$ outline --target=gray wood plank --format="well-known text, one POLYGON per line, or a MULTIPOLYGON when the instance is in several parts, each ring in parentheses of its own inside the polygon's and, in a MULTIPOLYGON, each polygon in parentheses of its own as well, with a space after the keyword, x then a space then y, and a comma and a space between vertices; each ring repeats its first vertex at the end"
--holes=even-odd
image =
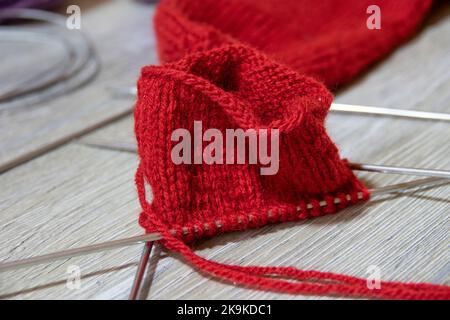
MULTIPOLYGON (((268 226, 264 228, 229 234, 203 242, 195 248, 198 254, 217 261, 245 265, 291 265, 301 268, 345 273, 362 277, 366 276, 369 265, 380 266, 382 278, 388 280, 417 281, 450 284, 450 260, 448 227, 450 218, 450 185, 425 191, 391 197, 346 209, 338 214, 309 221, 268 226)), ((23 258, 56 250, 141 233, 136 221, 139 210, 132 177, 138 161, 134 154, 108 151, 80 145, 84 143, 104 141, 133 143, 132 118, 128 117, 84 137, 78 142, 63 147, 0 175, 0 211, 1 239, 0 258, 10 260, 23 258)), ((448 54, 450 50, 450 20, 442 18, 434 21, 415 38, 338 95, 338 102, 449 112, 449 96, 448 54)), ((450 169, 450 126, 443 123, 350 115, 332 114, 327 121, 327 128, 344 156, 354 161, 432 168, 450 169)), ((96 299, 100 298, 125 299, 128 294, 141 248, 138 246, 0 274, 0 297, 25 299, 38 298, 96 299), (81 290, 70 290, 65 287, 66 267, 72 264, 80 265, 83 276, 81 290)), ((176 256, 163 250, 157 264, 151 265, 156 269, 147 299, 178 298, 219 299, 298 299, 315 297, 283 295, 240 288, 213 280, 198 273, 176 256)), ((357 173, 369 186, 380 186, 412 179, 401 176, 357 173)))
MULTIPOLYGON (((5 173, 0 178, 2 187, 0 192, 1 230, 2 245, 0 249, 0 256, 2 260, 18 259, 78 246, 136 235, 142 233, 136 222, 139 210, 133 179, 137 159, 136 155, 108 152, 71 144, 5 173)), ((0 273, 0 296, 6 295, 16 299, 16 292, 40 286, 47 286, 40 290, 32 290, 38 295, 29 294, 24 296, 43 298, 47 295, 55 297, 88 297, 108 291, 111 284, 117 285, 118 281, 126 275, 128 280, 133 274, 139 246, 121 249, 53 263, 47 266, 0 273), (53 284, 66 278, 67 265, 79 264, 83 275, 87 276, 93 272, 106 272, 96 277, 86 278, 86 285, 78 292, 72 292, 66 288, 65 283, 53 284), (118 268, 116 278, 116 271, 106 271, 110 268, 118 268), (121 270, 120 267, 132 263, 127 267, 121 270)))
MULTIPOLYGON (((382 271, 383 278, 408 281, 428 281, 448 284, 448 216, 450 186, 441 188, 354 207, 337 214, 301 223, 286 223, 249 231, 230 234, 206 241, 196 248, 198 253, 211 259, 229 263, 269 265, 286 265, 365 276, 369 265, 378 265, 382 271)), ((129 236, 140 233, 136 218, 139 211, 133 181, 136 158, 133 154, 107 151, 70 144, 0 176, 1 185, 7 186, 0 191, 2 228, 1 235, 3 243, 0 254, 3 259, 12 260, 50 252, 55 250, 129 236)), ((140 249, 136 246, 110 252, 80 257, 37 267, 0 273, 0 290, 2 298, 113 298, 124 299, 128 295, 140 249), (80 290, 70 290, 66 287, 67 267, 71 265, 78 265, 82 271, 82 286, 80 290)), ((244 289, 220 283, 199 274, 170 253, 164 254, 156 269, 148 298, 303 298, 244 289)), ((386 177, 382 182, 397 181, 402 178, 386 177)), ((371 173, 370 179, 377 175, 371 173)))
POLYGON ((94 44, 102 65, 100 73, 96 79, 85 86, 71 93, 40 105, 4 111, 0 112, 0 172, 5 170, 58 146, 79 135, 108 121, 116 119, 131 109, 133 102, 111 99, 111 92, 107 89, 112 86, 133 85, 136 81, 140 68, 144 65, 157 62, 151 23, 154 6, 147 5, 134 1, 113 1, 101 2, 97 5, 87 9, 87 2, 80 3, 82 14, 82 29, 90 38, 94 44))

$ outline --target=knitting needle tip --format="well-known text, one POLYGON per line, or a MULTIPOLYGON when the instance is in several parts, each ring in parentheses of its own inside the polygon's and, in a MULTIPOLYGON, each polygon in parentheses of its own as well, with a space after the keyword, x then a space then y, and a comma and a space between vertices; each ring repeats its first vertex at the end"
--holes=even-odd
POLYGON ((330 109, 330 110, 340 112, 355 113, 364 114, 383 115, 395 117, 399 117, 417 119, 427 120, 444 121, 450 121, 450 114, 442 113, 421 111, 415 110, 402 109, 388 108, 357 105, 342 104, 336 103, 332 103, 330 109))
POLYGON ((421 176, 434 177, 439 178, 450 179, 450 171, 446 170, 424 169, 417 168, 399 167, 384 165, 367 164, 359 163, 350 163, 350 169, 355 170, 373 172, 381 173, 396 174, 408 175, 421 176))
POLYGON ((145 243, 144 247, 135 277, 133 283, 130 294, 129 299, 130 300, 135 300, 138 298, 142 281, 143 278, 145 273, 149 258, 153 245, 152 241, 145 243))
POLYGON ((39 256, 37 256, 20 260, 7 262, 0 262, 0 272, 18 268, 25 267, 58 260, 98 252, 122 247, 144 242, 160 240, 161 236, 159 234, 149 233, 142 235, 99 243, 81 247, 69 249, 39 256))
MULTIPOLYGON (((445 121, 450 121, 450 114, 444 113, 422 111, 405 109, 388 108, 358 105, 335 103, 331 103, 330 111, 341 112, 363 114, 382 115, 394 117, 400 117, 405 118, 426 120, 445 121)), ((115 97, 132 98, 136 98, 137 94, 137 87, 110 87, 109 89, 115 97)))

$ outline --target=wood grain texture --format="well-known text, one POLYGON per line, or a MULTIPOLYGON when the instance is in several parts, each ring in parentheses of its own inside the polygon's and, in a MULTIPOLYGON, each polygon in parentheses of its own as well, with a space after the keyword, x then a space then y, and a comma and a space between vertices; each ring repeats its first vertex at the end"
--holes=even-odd
MULTIPOLYGON (((108 152, 75 145, 68 145, 6 173, 1 176, 1 231, 2 243, 0 254, 3 260, 17 259, 32 255, 37 255, 70 247, 79 246, 135 235, 142 232, 135 221, 139 211, 133 179, 137 159, 135 155, 108 152)), ((80 266, 83 274, 115 268, 135 262, 135 258, 140 249, 135 247, 130 247, 101 254, 97 254, 53 263, 47 266, 0 273, 0 295, 10 295, 23 289, 50 284, 67 276, 66 269, 68 265, 76 264, 80 266)), ((130 277, 135 273, 133 266, 120 270, 116 279, 116 272, 107 272, 99 277, 87 278, 85 288, 76 294, 80 297, 91 297, 93 293, 102 295, 113 282, 115 286, 123 273, 130 277)), ((36 291, 38 297, 52 296, 53 291, 56 295, 52 297, 70 298, 72 294, 63 283, 59 285, 61 290, 50 285, 48 289, 36 291)))
MULTIPOLYGON (((258 229, 224 235, 201 243, 196 248, 197 254, 221 262, 244 265, 291 265, 301 268, 336 272, 365 277, 369 266, 376 265, 381 269, 382 278, 388 280, 423 281, 450 285, 450 253, 448 249, 450 217, 450 185, 430 190, 386 197, 344 210, 338 214, 304 222, 277 224, 258 229)), ((81 144, 101 142, 134 143, 132 118, 128 117, 0 175, 0 237, 1 241, 0 258, 9 261, 74 246, 139 234, 136 218, 139 211, 133 179, 138 159, 134 154, 96 149, 81 144)), ((345 103, 450 112, 450 60, 450 19, 440 13, 441 17, 430 20, 427 27, 416 37, 337 95, 336 100, 345 103)), ((429 168, 450 169, 450 126, 444 123, 332 113, 327 120, 327 129, 344 156, 353 161, 429 168)), ((142 246, 135 246, 105 253, 76 258, 32 268, 0 273, 0 297, 20 299, 40 298, 95 299, 127 299, 142 246), (80 265, 83 274, 81 290, 70 290, 65 287, 66 267, 73 264, 80 265)), ((318 297, 293 296, 250 290, 219 282, 198 273, 172 253, 156 251, 150 270, 155 270, 146 299, 298 299, 318 297)), ((370 186, 375 187, 412 179, 404 176, 357 173, 370 186)))
MULTIPOLYGON (((115 118, 130 110, 132 102, 118 99, 111 99, 111 93, 109 87, 133 85, 136 81, 140 68, 144 65, 157 62, 151 25, 151 17, 155 7, 132 1, 111 1, 101 2, 97 5, 85 10, 87 1, 80 3, 82 14, 82 29, 89 37, 95 45, 101 64, 101 71, 96 79, 80 89, 41 105, 0 112, 0 172, 21 163, 61 144, 104 121, 115 118)), ((38 64, 40 54, 34 64, 38 64)), ((20 54, 18 60, 24 57, 20 54)))

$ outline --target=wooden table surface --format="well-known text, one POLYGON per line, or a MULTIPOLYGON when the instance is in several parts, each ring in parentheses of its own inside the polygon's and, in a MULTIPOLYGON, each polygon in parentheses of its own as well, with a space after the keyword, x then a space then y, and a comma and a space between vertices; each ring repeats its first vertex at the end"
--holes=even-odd
MULTIPOLYGON (((78 1, 82 11, 82 30, 93 40, 102 65, 99 76, 87 85, 73 92, 39 105, 0 112, 0 261, 10 261, 74 247, 141 234, 137 221, 139 207, 133 179, 138 157, 134 153, 106 150, 91 145, 101 143, 119 143, 134 144, 133 121, 129 113, 134 102, 130 99, 113 97, 107 88, 111 86, 133 86, 141 66, 158 63, 151 20, 154 10, 153 6, 131 1, 78 1)), ((206 241, 196 246, 196 253, 216 261, 245 265, 291 265, 301 268, 343 273, 363 277, 368 275, 368 267, 374 265, 380 268, 382 279, 450 284, 449 220, 450 216, 450 185, 384 197, 344 210, 338 214, 303 222, 277 224, 254 230, 229 234, 206 241)), ((442 2, 433 11, 422 30, 414 38, 345 88, 336 93, 336 102, 443 112, 450 112, 450 5, 442 2)), ((327 121, 327 129, 345 157, 357 162, 441 169, 450 169, 450 124, 438 122, 331 113, 327 121)), ((0 299, 127 299, 143 245, 135 246, 63 260, 47 264, 0 273, 0 299), (69 266, 78 266, 82 272, 80 289, 67 288, 69 266)), ((144 299, 194 298, 199 299, 282 299, 300 299, 317 297, 294 296, 250 290, 219 282, 200 274, 183 262, 181 258, 156 246, 152 256, 150 269, 144 284, 144 299)), ((415 178, 396 175, 357 173, 370 187, 377 187, 410 180, 415 178)), ((6 61, 1 59, 0 69, 7 69, 6 61)))

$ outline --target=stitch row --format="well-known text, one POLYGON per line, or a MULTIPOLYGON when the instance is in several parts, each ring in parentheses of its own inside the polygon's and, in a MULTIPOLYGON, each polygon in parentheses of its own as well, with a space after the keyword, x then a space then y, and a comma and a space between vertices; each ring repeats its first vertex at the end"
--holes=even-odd
MULTIPOLYGON (((346 207, 348 204, 348 202, 355 203, 362 200, 366 200, 369 196, 368 193, 360 192, 356 192, 352 194, 341 194, 337 197, 330 197, 324 200, 315 202, 315 204, 311 203, 308 203, 302 207, 303 206, 296 206, 296 212, 301 212, 307 210, 314 210, 318 204, 320 208, 327 207, 332 207, 334 213, 336 209, 333 205, 342 205, 346 207)), ((189 240, 189 235, 193 234, 195 235, 204 234, 211 230, 210 223, 204 223, 203 228, 198 224, 188 227, 185 226, 180 228, 182 236, 185 240, 189 240)), ((279 220, 273 215, 273 211, 269 210, 267 213, 267 218, 275 222, 279 220)), ((218 219, 213 222, 218 229, 222 229, 223 225, 221 220, 218 219)), ((237 215, 237 225, 241 225, 243 221, 242 220, 241 215, 237 215)), ((171 229, 170 232, 172 235, 176 236, 180 233, 175 229, 171 229)), ((247 218, 249 223, 251 223, 254 215, 248 213, 247 218)), ((299 216, 300 219, 304 219, 308 218, 307 212, 305 216, 299 216)), ((323 213, 324 211, 322 209, 321 213, 323 213)), ((330 212, 325 212, 326 213, 332 213, 330 212)), ((281 210, 280 208, 279 214, 281 210)), ((213 233, 215 234, 219 232, 213 233)))

